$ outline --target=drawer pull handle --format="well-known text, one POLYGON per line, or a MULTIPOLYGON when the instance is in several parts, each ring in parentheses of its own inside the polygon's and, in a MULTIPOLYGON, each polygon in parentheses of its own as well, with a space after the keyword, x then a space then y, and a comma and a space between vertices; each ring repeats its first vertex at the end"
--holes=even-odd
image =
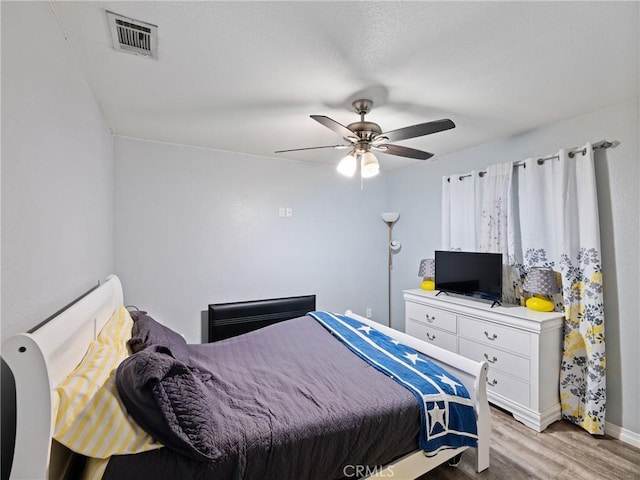
POLYGON ((484 353, 484 356, 486 360, 490 363, 496 363, 498 359, 494 356, 491 360, 488 355, 489 354, 484 353))
POLYGON ((495 379, 494 379, 490 382, 489 382, 488 378, 486 381, 488 385, 493 386, 497 385, 498 381, 495 379))
POLYGON ((484 331, 485 336, 490 340, 494 341, 495 340, 498 338, 497 334, 495 334, 495 333, 490 336, 488 332, 486 331, 484 331))
POLYGON ((429 323, 433 323, 435 320, 435 316, 431 316, 430 318, 429 314, 425 314, 426 319, 429 323))
POLYGON ((431 335, 431 334, 427 332, 426 335, 428 339, 432 341, 435 340, 436 336, 437 335, 431 335))

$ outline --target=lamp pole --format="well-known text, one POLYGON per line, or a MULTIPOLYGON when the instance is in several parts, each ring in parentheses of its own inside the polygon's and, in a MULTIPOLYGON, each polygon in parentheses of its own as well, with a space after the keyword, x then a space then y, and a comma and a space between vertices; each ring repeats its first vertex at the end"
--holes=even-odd
POLYGON ((392 259, 392 252, 391 247, 393 222, 386 222, 389 228, 388 231, 388 326, 391 327, 391 281, 392 259))
POLYGON ((388 326, 391 327, 391 281, 392 259, 392 228, 394 224, 399 218, 399 213, 395 212, 386 212, 382 214, 382 218, 384 222, 388 225, 388 244, 387 242, 388 250, 388 326))

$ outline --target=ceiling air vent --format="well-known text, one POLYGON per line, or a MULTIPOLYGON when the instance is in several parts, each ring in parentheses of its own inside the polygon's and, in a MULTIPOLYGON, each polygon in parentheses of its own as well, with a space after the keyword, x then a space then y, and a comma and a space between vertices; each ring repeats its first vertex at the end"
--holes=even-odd
POLYGON ((117 50, 144 56, 151 57, 157 59, 157 26, 148 23, 133 19, 108 11, 106 11, 113 42, 113 47, 117 50))

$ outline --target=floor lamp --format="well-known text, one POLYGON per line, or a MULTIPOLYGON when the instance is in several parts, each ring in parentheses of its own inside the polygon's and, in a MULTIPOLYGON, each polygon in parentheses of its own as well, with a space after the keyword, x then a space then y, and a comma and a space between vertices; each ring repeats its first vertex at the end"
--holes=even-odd
POLYGON ((400 214, 396 212, 384 212, 381 214, 383 221, 389 226, 388 243, 388 326, 391 327, 391 281, 392 259, 392 255, 394 251, 398 251, 400 247, 400 243, 396 240, 392 240, 392 229, 394 224, 399 218, 400 214))

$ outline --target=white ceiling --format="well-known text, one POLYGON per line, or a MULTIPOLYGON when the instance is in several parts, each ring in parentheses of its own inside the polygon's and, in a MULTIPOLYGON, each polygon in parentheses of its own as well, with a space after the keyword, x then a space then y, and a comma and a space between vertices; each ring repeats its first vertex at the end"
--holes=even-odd
MULTIPOLYGON (((52 2, 53 8, 86 73, 87 79, 115 135, 290 159, 336 163, 343 154, 333 148, 275 155, 274 150, 342 143, 338 135, 308 117, 312 114, 326 115, 345 125, 358 120, 349 103, 362 96, 374 99, 374 109, 365 119, 379 123, 384 131, 447 117, 456 122, 456 129, 396 143, 433 152, 437 156, 506 137, 620 101, 639 98, 639 2, 171 2, 52 2), (112 48, 105 9, 159 26, 158 61, 117 51, 112 48)), ((382 170, 392 170, 421 162, 380 153, 382 170)))

